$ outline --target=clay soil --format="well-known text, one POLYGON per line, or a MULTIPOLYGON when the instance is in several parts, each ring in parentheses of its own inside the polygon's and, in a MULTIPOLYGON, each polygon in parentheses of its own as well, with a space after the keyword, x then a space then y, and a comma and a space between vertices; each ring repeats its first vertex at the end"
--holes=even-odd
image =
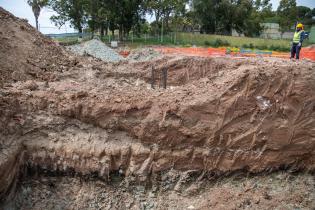
POLYGON ((315 182, 314 178, 315 158, 315 63, 301 60, 297 62, 284 59, 266 58, 204 58, 181 56, 159 56, 155 59, 143 62, 125 61, 117 63, 104 62, 91 57, 75 56, 36 31, 25 21, 17 18, 0 8, 0 171, 0 208, 7 209, 315 209, 315 182), (167 89, 162 88, 162 69, 168 69, 167 89), (150 88, 153 80, 156 88, 150 88), (152 80, 152 70, 156 76, 152 80))

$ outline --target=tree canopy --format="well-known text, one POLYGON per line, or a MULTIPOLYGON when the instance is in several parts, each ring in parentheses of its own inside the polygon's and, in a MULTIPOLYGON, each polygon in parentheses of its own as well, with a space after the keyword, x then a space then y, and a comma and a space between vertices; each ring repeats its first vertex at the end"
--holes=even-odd
POLYGON ((247 36, 257 36, 261 33, 262 29, 261 23, 270 21, 279 23, 282 31, 290 30, 293 25, 298 21, 310 24, 314 15, 315 11, 307 7, 300 6, 296 6, 296 0, 281 0, 277 11, 272 11, 272 6, 269 0, 49 0, 49 6, 58 14, 51 18, 58 27, 68 22, 81 33, 86 26, 93 33, 98 29, 102 35, 110 31, 114 34, 115 30, 119 31, 119 38, 122 39, 132 31, 137 34, 145 32, 160 33, 164 31, 168 32, 180 30, 198 30, 202 33, 208 33, 230 35, 233 29, 247 36), (151 17, 153 21, 150 25, 147 21, 147 17, 151 17))

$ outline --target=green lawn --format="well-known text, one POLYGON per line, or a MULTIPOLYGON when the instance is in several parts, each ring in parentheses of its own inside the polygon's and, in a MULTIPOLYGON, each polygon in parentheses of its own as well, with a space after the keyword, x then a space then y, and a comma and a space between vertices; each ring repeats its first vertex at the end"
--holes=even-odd
POLYGON ((223 41, 227 41, 231 46, 236 47, 241 47, 245 45, 251 45, 258 47, 267 47, 274 46, 285 47, 289 47, 290 45, 290 41, 288 40, 281 40, 263 39, 259 38, 241 37, 226 36, 218 35, 214 35, 196 34, 194 35, 186 33, 182 33, 178 34, 178 39, 185 43, 191 42, 196 45, 205 45, 206 42, 214 42, 214 41, 219 39, 223 41))
MULTIPOLYGON (((132 48, 136 48, 140 46, 151 45, 163 45, 174 46, 189 47, 193 46, 206 47, 233 47, 249 49, 269 50, 276 51, 281 51, 286 52, 290 50, 291 44, 291 40, 279 40, 267 39, 244 37, 237 37, 217 35, 198 34, 186 33, 174 33, 167 35, 163 36, 163 43, 160 36, 147 36, 149 35, 134 36, 130 35, 127 41, 124 42, 124 44, 132 48)), ((77 42, 77 37, 69 37, 65 38, 60 38, 56 39, 59 43, 66 45, 72 44, 77 42)), ((101 38, 107 44, 113 37, 105 36, 101 38)), ((304 46, 309 45, 308 40, 305 40, 304 46)))

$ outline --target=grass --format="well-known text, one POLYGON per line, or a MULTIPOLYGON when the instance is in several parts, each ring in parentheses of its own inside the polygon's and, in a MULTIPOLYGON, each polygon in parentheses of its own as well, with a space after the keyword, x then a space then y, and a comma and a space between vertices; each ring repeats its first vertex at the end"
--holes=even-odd
POLYGON ((249 48, 253 47, 268 48, 272 46, 276 46, 284 48, 285 47, 290 47, 290 41, 288 40, 281 40, 263 39, 259 38, 241 37, 226 36, 218 35, 213 35, 197 34, 193 35, 191 34, 181 33, 178 35, 180 40, 184 42, 191 42, 196 45, 202 45, 208 42, 216 42, 216 40, 220 40, 224 43, 229 43, 230 46, 237 47, 242 47, 249 48))
POLYGON ((142 37, 137 37, 132 39, 129 37, 128 41, 128 45, 136 46, 143 45, 166 45, 188 47, 194 46, 205 47, 232 47, 250 49, 268 50, 277 51, 290 51, 291 44, 291 40, 277 40, 256 38, 242 37, 237 37, 217 35, 196 34, 188 33, 177 33, 175 38, 175 34, 164 36, 163 42, 161 42, 161 38, 155 37, 146 38, 142 37))
MULTIPOLYGON (((80 37, 76 36, 72 36, 68 37, 60 37, 54 38, 52 39, 56 41, 60 44, 65 46, 72 45, 79 43, 78 38, 80 37)), ((83 40, 88 40, 91 38, 89 37, 84 37, 83 40)))
MULTIPOLYGON (((206 47, 225 47, 242 48, 249 49, 268 50, 275 51, 286 52, 290 51, 291 45, 291 40, 278 40, 257 38, 243 37, 237 37, 217 35, 200 34, 184 33, 175 33, 163 36, 163 43, 160 36, 151 36, 143 35, 139 37, 135 36, 129 36, 127 41, 124 44, 128 45, 129 47, 134 48, 141 46, 150 45, 159 45, 174 46, 189 47, 193 46, 206 47)), ((77 37, 66 37, 64 38, 57 38, 55 39, 63 45, 68 45, 77 43, 77 37)), ((108 43, 111 37, 105 36, 100 39, 104 42, 108 43)), ((309 45, 308 41, 307 39, 303 45, 305 46, 309 45)))

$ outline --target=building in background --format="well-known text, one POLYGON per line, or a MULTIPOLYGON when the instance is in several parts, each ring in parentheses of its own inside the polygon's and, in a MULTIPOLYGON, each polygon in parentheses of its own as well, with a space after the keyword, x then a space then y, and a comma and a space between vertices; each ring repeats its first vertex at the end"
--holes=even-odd
MULTIPOLYGON (((263 28, 263 29, 260 35, 260 38, 269 39, 292 39, 294 32, 295 27, 293 26, 292 25, 291 31, 284 32, 282 33, 280 29, 280 25, 277 23, 261 23, 261 25, 263 28)), ((245 34, 240 34, 236 32, 237 31, 233 29, 232 32, 232 36, 239 36, 243 37, 244 35, 245 34)))
MULTIPOLYGON (((280 29, 280 25, 277 23, 262 23, 261 25, 264 29, 261 34, 260 36, 261 38, 272 39, 292 39, 294 32, 289 31, 287 32, 282 33, 280 29)), ((294 31, 294 27, 292 30, 294 31)))

